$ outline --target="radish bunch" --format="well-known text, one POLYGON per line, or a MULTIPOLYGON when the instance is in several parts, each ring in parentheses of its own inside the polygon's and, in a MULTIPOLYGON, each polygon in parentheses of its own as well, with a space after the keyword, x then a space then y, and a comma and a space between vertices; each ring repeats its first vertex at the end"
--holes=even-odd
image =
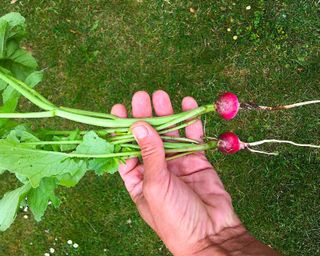
POLYGON ((257 150, 252 148, 265 143, 287 143, 299 146, 319 148, 317 145, 299 144, 290 141, 276 140, 266 140, 249 143, 242 142, 233 132, 224 133, 218 138, 203 138, 205 142, 201 143, 188 138, 166 136, 169 132, 187 127, 203 115, 215 112, 225 120, 234 119, 240 110, 279 110, 292 108, 310 104, 320 103, 320 100, 304 102, 283 106, 269 107, 246 103, 240 103, 237 96, 230 92, 223 93, 215 103, 202 106, 192 110, 168 116, 147 118, 120 118, 114 115, 55 105, 33 88, 42 81, 42 71, 37 70, 38 64, 32 55, 19 45, 25 33, 25 19, 18 13, 10 13, 0 18, 0 92, 2 92, 2 104, 0 108, 0 175, 7 171, 15 175, 21 183, 20 187, 6 193, 0 201, 0 231, 4 231, 12 224, 18 208, 27 204, 37 221, 40 221, 47 207, 49 199, 57 207, 60 202, 54 191, 59 186, 70 187, 75 186, 88 171, 93 171, 98 175, 116 172, 120 163, 129 158, 141 156, 141 151, 129 129, 135 122, 143 120, 149 123, 157 130, 164 142, 164 147, 169 160, 185 156, 199 151, 212 150, 218 150, 225 154, 233 154, 243 149, 266 154, 275 154, 257 150), (49 118, 60 118, 97 127, 95 130, 78 130, 30 129, 31 125, 19 123, 15 120, 24 119, 49 118), (25 113, 16 111, 21 95, 40 109, 38 112, 25 113))

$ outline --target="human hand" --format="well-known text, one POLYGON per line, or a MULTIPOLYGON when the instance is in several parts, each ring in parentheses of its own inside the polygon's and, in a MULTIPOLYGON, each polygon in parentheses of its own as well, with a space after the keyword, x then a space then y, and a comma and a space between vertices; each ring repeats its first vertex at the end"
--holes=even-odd
MULTIPOLYGON (((135 203, 142 217, 159 236, 174 255, 233 255, 233 252, 244 252, 251 248, 258 254, 257 248, 263 247, 269 254, 265 253, 259 255, 274 255, 273 251, 251 237, 241 223, 234 211, 230 196, 225 190, 223 184, 211 165, 206 158, 204 152, 199 152, 166 162, 162 140, 155 130, 148 124, 144 122, 136 122, 131 129, 142 151, 143 164, 139 163, 138 158, 132 158, 119 168, 119 172, 132 199, 135 203)), ((145 92, 141 91, 134 94, 132 101, 132 108, 133 116, 137 118, 152 117, 152 106, 157 116, 164 116, 173 114, 173 110, 169 96, 163 91, 156 91, 152 97, 152 104, 149 95, 145 92)), ((186 128, 185 133, 188 138, 202 142, 203 132, 202 122, 199 120, 186 128)), ((185 97, 182 102, 182 110, 186 111, 197 107, 196 101, 190 97, 185 97)), ((127 110, 123 105, 119 104, 112 107, 111 113, 120 117, 127 117, 127 110)), ((170 136, 179 136, 178 131, 169 133, 170 136)), ((240 255, 250 255, 248 254, 236 254, 240 255)))

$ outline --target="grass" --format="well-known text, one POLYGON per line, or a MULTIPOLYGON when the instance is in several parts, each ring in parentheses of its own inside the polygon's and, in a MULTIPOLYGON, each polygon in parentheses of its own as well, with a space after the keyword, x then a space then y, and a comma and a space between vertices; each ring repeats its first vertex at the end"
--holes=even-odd
MULTIPOLYGON (((159 88, 170 92, 176 111, 180 110, 181 99, 187 95, 193 96, 202 104, 214 101, 220 92, 230 90, 238 94, 242 101, 252 101, 268 105, 320 98, 319 8, 316 1, 289 0, 283 1, 220 1, 216 4, 211 1, 123 1, 109 0, 40 1, 32 0, 18 1, 12 4, 7 0, 0 3, 0 15, 13 11, 19 11, 27 18, 29 37, 25 44, 34 54, 43 68, 47 68, 45 80, 38 89, 55 103, 92 110, 109 111, 113 103, 122 102, 129 106, 132 94, 138 90, 145 90, 151 93, 159 88)), ((279 250, 285 255, 320 255, 319 239, 320 235, 319 176, 320 151, 282 146, 277 148, 282 154, 278 157, 271 157, 242 152, 234 156, 208 154, 232 196, 236 211, 247 227, 257 238, 279 250)), ((24 212, 18 214, 16 222, 7 232, 0 234, 0 255, 43 255, 52 246, 56 251, 55 255, 130 255, 170 255, 162 243, 139 217, 135 208, 125 190, 118 174, 112 176, 96 177, 89 174, 73 189, 59 191, 63 202, 59 209, 50 208, 43 221, 39 223, 23 218, 24 212), (80 245, 77 250, 67 245, 69 238, 80 245)), ((292 111, 271 113, 243 112, 236 120, 226 123, 213 116, 207 116, 207 134, 217 135, 227 130, 232 130, 239 134, 243 140, 258 140, 266 138, 292 139, 298 142, 320 144, 319 131, 319 107, 314 106, 292 111)), ((64 128, 75 128, 74 123, 54 119, 37 123, 37 125, 64 128)), ((0 194, 16 185, 14 178, 3 174, 0 178, 0 194)), ((26 101, 21 101, 24 108, 33 109, 26 101)), ((276 150, 275 146, 265 147, 269 150, 276 150)))

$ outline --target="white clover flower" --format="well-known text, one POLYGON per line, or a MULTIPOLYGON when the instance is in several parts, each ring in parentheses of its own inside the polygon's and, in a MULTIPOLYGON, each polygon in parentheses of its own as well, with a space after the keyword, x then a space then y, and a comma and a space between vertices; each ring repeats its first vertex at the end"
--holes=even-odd
POLYGON ((237 34, 236 36, 235 34, 233 37, 233 40, 237 40, 238 38, 237 34))
POLYGON ((251 8, 251 6, 249 4, 247 7, 246 5, 246 10, 250 10, 251 8))

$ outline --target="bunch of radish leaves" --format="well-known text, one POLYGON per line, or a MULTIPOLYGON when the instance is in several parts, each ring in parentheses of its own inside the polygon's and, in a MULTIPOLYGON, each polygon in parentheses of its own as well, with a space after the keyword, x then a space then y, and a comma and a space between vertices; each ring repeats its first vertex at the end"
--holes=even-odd
MULTIPOLYGON (((80 154, 103 154, 117 152, 117 147, 101 138, 93 130, 82 135, 77 129, 66 138, 64 137, 45 135, 33 131, 26 125, 18 124, 8 119, 0 119, 0 175, 7 171, 15 175, 22 185, 6 193, 0 201, 0 230, 3 231, 9 228, 16 216, 17 210, 27 204, 37 221, 40 221, 50 201, 56 208, 60 203, 59 199, 55 194, 55 190, 59 185, 67 187, 75 186, 88 170, 93 170, 98 176, 106 172, 113 173, 117 170, 119 160, 114 158, 89 159, 91 158, 79 159, 70 157, 66 152, 72 152, 80 154), (37 142, 44 140, 79 140, 83 141, 76 145, 49 145, 37 146, 37 142)), ((10 13, 0 18, 0 66, 2 70, 26 84, 31 88, 40 83, 43 77, 42 71, 38 71, 37 61, 28 51, 21 46, 21 41, 26 37, 26 30, 25 19, 18 13, 10 13)), ((0 80, 0 90, 2 94, 0 113, 15 112, 21 95, 6 83, 0 80)))

